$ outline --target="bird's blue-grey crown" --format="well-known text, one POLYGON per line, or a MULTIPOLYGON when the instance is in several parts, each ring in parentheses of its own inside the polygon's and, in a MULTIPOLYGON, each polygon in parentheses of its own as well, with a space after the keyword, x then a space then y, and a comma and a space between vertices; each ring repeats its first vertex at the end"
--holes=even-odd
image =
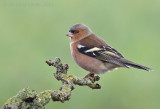
POLYGON ((73 25, 70 29, 69 32, 73 32, 74 31, 78 28, 82 28, 80 29, 85 30, 87 34, 88 34, 92 33, 91 29, 87 26, 83 24, 77 24, 73 25))

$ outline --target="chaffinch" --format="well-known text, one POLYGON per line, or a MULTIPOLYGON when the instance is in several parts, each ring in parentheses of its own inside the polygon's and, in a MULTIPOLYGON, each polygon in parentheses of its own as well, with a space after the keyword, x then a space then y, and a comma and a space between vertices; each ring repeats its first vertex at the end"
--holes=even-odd
POLYGON ((75 61, 79 66, 88 71, 91 73, 98 74, 102 74, 115 69, 120 68, 118 67, 123 67, 127 68, 132 67, 145 70, 147 71, 151 70, 150 68, 146 67, 128 60, 123 57, 119 52, 110 46, 102 39, 97 36, 92 32, 90 28, 83 24, 75 24, 70 28, 69 33, 66 34, 66 36, 69 36, 70 40, 70 47, 72 56, 75 61))

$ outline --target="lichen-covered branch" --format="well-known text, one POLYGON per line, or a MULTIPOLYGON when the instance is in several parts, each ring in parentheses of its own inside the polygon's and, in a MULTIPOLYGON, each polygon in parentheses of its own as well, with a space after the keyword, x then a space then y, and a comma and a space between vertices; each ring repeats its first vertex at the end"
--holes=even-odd
POLYGON ((70 99, 71 95, 71 91, 74 89, 74 85, 85 86, 87 86, 93 89, 99 89, 102 87, 98 84, 95 84, 95 82, 99 80, 99 77, 92 74, 88 74, 87 76, 83 77, 77 77, 73 75, 69 75, 67 74, 68 68, 69 68, 67 64, 62 64, 60 59, 58 58, 57 58, 53 61, 50 60, 45 62, 50 66, 53 66, 57 68, 56 73, 54 73, 54 77, 58 80, 62 82, 62 85, 59 90, 46 90, 40 93, 38 93, 34 90, 30 90, 29 88, 25 88, 20 91, 19 91, 17 95, 7 100, 7 101, 2 108, 3 109, 45 109, 45 105, 52 99, 52 101, 61 101, 62 103, 70 99))

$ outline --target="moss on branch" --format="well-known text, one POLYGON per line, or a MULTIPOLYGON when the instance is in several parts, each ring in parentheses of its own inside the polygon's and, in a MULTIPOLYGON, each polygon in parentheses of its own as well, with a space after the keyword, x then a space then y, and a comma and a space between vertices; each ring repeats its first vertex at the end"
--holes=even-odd
POLYGON ((7 101, 2 108, 3 109, 45 109, 45 105, 52 99, 52 101, 59 101, 63 103, 68 100, 69 100, 71 96, 71 92, 74 88, 74 85, 85 86, 87 86, 93 89, 99 89, 102 87, 98 84, 95 84, 95 82, 99 80, 99 77, 92 74, 90 74, 82 78, 83 77, 77 77, 74 75, 68 75, 67 72, 69 68, 68 64, 62 64, 60 59, 58 58, 57 58, 53 61, 49 60, 45 62, 50 66, 52 66, 56 67, 56 71, 54 74, 54 76, 57 80, 62 82, 62 85, 59 90, 46 90, 42 92, 39 93, 34 90, 30 90, 29 88, 25 88, 20 91, 19 91, 17 95, 7 100, 7 101))

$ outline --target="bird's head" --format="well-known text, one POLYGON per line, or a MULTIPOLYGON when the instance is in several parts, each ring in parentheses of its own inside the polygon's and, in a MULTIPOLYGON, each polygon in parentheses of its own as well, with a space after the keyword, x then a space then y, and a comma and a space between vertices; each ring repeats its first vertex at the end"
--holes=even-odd
POLYGON ((74 25, 70 28, 69 33, 66 34, 66 36, 70 37, 72 39, 77 40, 90 35, 91 33, 92 35, 92 32, 90 28, 83 24, 76 24, 74 25))

